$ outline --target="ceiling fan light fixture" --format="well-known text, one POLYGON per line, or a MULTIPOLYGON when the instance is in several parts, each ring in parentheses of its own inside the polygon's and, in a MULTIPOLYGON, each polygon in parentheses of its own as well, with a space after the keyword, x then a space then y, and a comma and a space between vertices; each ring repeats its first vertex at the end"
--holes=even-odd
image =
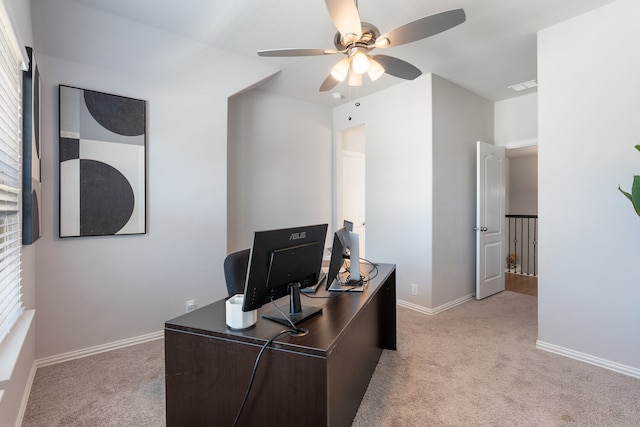
POLYGON ((382 76, 385 72, 385 70, 383 66, 377 61, 372 58, 369 58, 369 66, 368 71, 367 71, 369 76, 372 81, 375 81, 382 76))
POLYGON ((351 66, 354 71, 359 74, 362 74, 368 71, 369 65, 369 58, 366 52, 363 48, 357 48, 351 59, 351 66))
POLYGON ((376 39, 375 43, 375 47, 380 48, 386 48, 390 45, 390 41, 389 38, 385 37, 380 38, 376 39))
POLYGON ((331 70, 331 74, 334 79, 341 82, 345 80, 349 72, 349 58, 345 57, 335 65, 331 70))
POLYGON ((360 38, 360 35, 353 33, 349 33, 341 35, 340 40, 343 45, 346 46, 350 45, 355 42, 360 38))
POLYGON ((363 82, 363 79, 362 74, 355 72, 352 70, 349 74, 348 85, 357 87, 358 86, 362 86, 363 82))
POLYGON ((258 51, 258 56, 275 57, 316 56, 343 53, 347 56, 333 66, 330 73, 319 87, 320 92, 327 92, 341 82, 348 80, 348 86, 359 86, 363 84, 363 74, 367 72, 372 81, 379 79, 384 73, 406 80, 413 80, 422 74, 420 70, 408 62, 391 56, 381 55, 368 56, 371 49, 403 45, 430 37, 452 28, 465 22, 466 16, 463 9, 451 10, 423 17, 395 28, 381 35, 377 27, 373 24, 362 21, 358 9, 358 0, 325 0, 326 7, 337 30, 333 39, 335 49, 305 49, 291 48, 262 50, 258 51))

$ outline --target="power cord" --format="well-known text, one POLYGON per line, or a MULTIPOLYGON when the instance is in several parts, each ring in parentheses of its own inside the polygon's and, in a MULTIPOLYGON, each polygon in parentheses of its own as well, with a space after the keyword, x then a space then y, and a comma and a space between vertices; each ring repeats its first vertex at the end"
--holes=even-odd
MULTIPOLYGON (((353 290, 359 287, 363 286, 376 277, 378 273, 378 264, 372 262, 364 258, 360 258, 358 259, 370 265, 370 269, 366 274, 366 276, 361 273, 358 280, 351 280, 341 281, 338 276, 338 281, 343 285, 347 286, 351 286, 353 290), (375 271, 374 275, 370 274, 375 271)), ((350 273, 350 265, 349 268, 345 268, 346 273, 350 273)))
POLYGON ((254 382, 258 366, 264 352, 275 339, 284 334, 289 333, 298 333, 294 326, 293 330, 289 329, 283 330, 279 332, 267 341, 262 347, 256 359, 251 375, 249 383, 242 402, 234 421, 232 427, 236 427, 245 406, 252 387, 254 382))
POLYGON ((275 308, 287 321, 295 332, 295 333, 299 333, 301 332, 299 328, 297 328, 288 315, 285 314, 275 302, 273 298, 273 296, 271 296, 271 302, 272 304, 275 308))
MULTIPOLYGON (((304 331, 304 329, 298 328, 295 325, 291 320, 277 305, 271 295, 271 302, 279 313, 286 319, 291 326, 291 329, 286 329, 279 332, 267 341, 262 347, 256 359, 251 375, 249 383, 242 402, 234 421, 231 427, 236 427, 247 401, 255 379, 255 377, 259 363, 265 351, 272 343, 275 339, 284 334, 289 333, 293 335, 298 334, 304 331)), ((363 285, 377 276, 378 272, 378 265, 364 258, 359 258, 370 265, 371 267, 366 277, 361 274, 359 284, 354 286, 354 289, 359 286, 363 286, 363 285), (371 276, 372 271, 376 271, 375 275, 371 276)), ((334 298, 339 296, 339 295, 320 297, 302 294, 309 298, 334 298)), ((349 269, 344 269, 348 272, 349 272, 349 269)))

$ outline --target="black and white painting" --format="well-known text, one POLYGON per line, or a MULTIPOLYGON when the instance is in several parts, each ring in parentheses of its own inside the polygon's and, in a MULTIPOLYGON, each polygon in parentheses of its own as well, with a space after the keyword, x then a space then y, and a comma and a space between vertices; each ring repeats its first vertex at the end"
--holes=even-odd
POLYGON ((60 237, 138 234, 146 233, 146 101, 61 85, 59 95, 60 113, 60 138, 59 142, 60 182, 60 237))
POLYGON ((23 72, 23 213, 22 224, 23 244, 29 245, 36 241, 41 235, 41 168, 40 145, 40 74, 32 48, 26 47, 29 59, 29 69, 23 72))

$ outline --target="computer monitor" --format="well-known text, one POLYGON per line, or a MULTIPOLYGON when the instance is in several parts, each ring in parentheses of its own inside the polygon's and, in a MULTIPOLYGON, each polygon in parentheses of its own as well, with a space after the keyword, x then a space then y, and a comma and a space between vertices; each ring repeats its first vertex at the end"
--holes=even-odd
POLYGON ((343 257, 349 259, 350 257, 350 235, 349 233, 353 231, 353 222, 347 220, 343 220, 343 227, 337 230, 338 236, 340 238, 343 248, 343 257))
POLYGON ((345 233, 344 227, 337 230, 334 234, 333 242, 327 277, 326 289, 329 291, 347 291, 364 292, 364 282, 360 272, 359 261, 355 249, 352 255, 347 270, 350 272, 348 277, 344 276, 340 277, 340 273, 343 268, 345 262, 345 258, 343 254, 344 250, 342 242, 342 237, 345 233), (358 259, 358 261, 353 260, 358 259))
POLYGON ((337 278, 344 263, 344 256, 343 258, 344 248, 341 236, 345 234, 345 230, 346 229, 342 228, 335 231, 333 240, 330 260, 329 265, 329 269, 327 274, 326 289, 328 290, 331 286, 335 278, 337 278))
POLYGON ((277 309, 262 316, 286 325, 297 324, 316 314, 321 313, 322 308, 302 306, 299 293, 301 288, 315 284, 319 278, 328 224, 316 225, 255 232, 254 239, 249 258, 243 306, 243 311, 252 311, 271 301, 290 294, 289 307, 283 310, 285 317, 277 309))

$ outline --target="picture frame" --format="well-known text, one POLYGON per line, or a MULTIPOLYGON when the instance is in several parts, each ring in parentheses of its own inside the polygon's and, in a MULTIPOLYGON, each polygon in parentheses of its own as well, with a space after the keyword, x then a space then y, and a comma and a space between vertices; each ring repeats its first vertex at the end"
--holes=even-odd
POLYGON ((40 138, 40 111, 41 107, 40 96, 40 72, 32 48, 26 47, 29 60, 29 67, 27 71, 23 71, 23 166, 22 174, 23 182, 22 188, 23 192, 22 199, 22 237, 23 245, 32 245, 41 235, 41 161, 40 138))
POLYGON ((63 85, 59 85, 59 92, 59 167, 59 192, 60 202, 59 237, 72 237, 141 234, 146 234, 146 101, 123 96, 63 85))

